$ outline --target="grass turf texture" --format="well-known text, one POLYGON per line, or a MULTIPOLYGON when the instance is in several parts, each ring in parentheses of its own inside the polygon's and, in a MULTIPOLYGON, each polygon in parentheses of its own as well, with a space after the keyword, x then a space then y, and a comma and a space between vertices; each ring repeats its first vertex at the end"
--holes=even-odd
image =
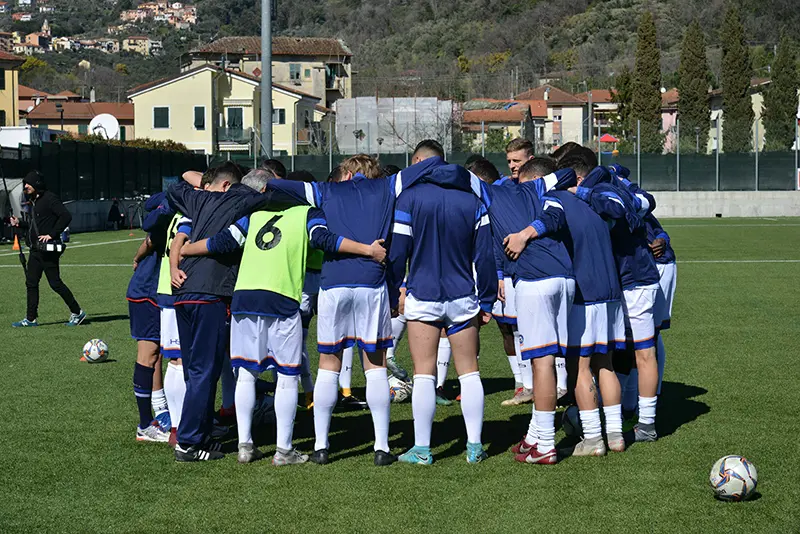
MULTIPOLYGON (((599 458, 568 458, 555 467, 517 465, 507 450, 526 430, 531 407, 501 408, 513 385, 497 329, 493 323, 482 332, 481 371, 487 395, 483 437, 491 458, 479 465, 469 466, 464 459, 465 437, 459 406, 438 407, 433 434, 435 464, 430 467, 399 465, 379 469, 372 465, 371 421, 368 411, 334 414, 331 440, 332 464, 274 468, 268 460, 240 467, 232 454, 220 462, 177 465, 167 445, 136 443, 133 436, 137 419, 131 380, 136 345, 129 336, 125 290, 132 271, 127 266, 138 244, 124 232, 76 235, 62 262, 62 275, 90 316, 86 325, 73 329, 62 326, 69 312, 42 279, 40 321, 46 325, 35 329, 12 329, 10 323, 24 316, 24 279, 10 247, 0 247, 1 310, 0 413, 4 414, 0 444, 0 531, 165 532, 203 531, 372 532, 401 528, 404 532, 653 531, 703 532, 732 530, 783 532, 800 530, 798 506, 798 384, 800 376, 794 357, 798 343, 797 263, 693 263, 705 260, 800 260, 800 219, 666 220, 680 262, 672 329, 664 335, 668 353, 666 379, 657 424, 661 438, 657 443, 634 445, 625 453, 599 458), (713 499, 707 476, 713 463, 725 454, 743 454, 756 464, 760 477, 757 499, 743 503, 724 503, 713 499), (110 346, 111 362, 95 365, 79 362, 81 346, 91 338, 103 338, 110 346), (126 242, 84 247, 78 246, 119 240, 126 242)), ((410 404, 392 405, 391 447, 397 453, 414 444, 410 404)), ((312 415, 299 411, 294 442, 303 452, 313 449, 312 415)), ((274 452, 273 429, 261 432, 261 448, 274 452)), ((357 394, 363 394, 363 376, 358 365, 353 379, 357 394)), ((398 352, 400 362, 411 369, 405 341, 398 352)), ((452 369, 449 385, 457 383, 452 369)))

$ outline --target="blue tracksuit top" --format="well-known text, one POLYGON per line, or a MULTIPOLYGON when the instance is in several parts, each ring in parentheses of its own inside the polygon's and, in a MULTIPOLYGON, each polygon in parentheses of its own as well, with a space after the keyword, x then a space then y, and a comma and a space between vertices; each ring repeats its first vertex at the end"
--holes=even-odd
MULTIPOLYGON (((497 280, 488 217, 479 199, 469 192, 443 188, 432 184, 420 184, 403 193, 398 199, 395 211, 390 257, 392 288, 390 295, 391 307, 396 307, 400 288, 408 263, 407 292, 422 301, 447 302, 476 294, 476 285, 481 308, 489 313, 497 296, 497 280)), ((439 172, 468 172, 463 168, 453 165, 438 168, 439 172)))

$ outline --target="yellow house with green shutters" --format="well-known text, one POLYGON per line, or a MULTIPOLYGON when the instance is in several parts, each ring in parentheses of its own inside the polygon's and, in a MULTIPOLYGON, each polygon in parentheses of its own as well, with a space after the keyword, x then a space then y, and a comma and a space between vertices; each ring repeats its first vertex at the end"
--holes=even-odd
POLYGON ((25 59, 6 52, 0 51, 0 127, 9 126, 19 126, 19 95, 18 72, 25 59))
MULTIPOLYGON (((148 83, 133 89, 127 97, 134 105, 134 120, 137 136, 157 140, 171 140, 182 143, 194 152, 208 154, 233 153, 260 154, 258 142, 260 135, 260 79, 254 76, 212 65, 203 65, 171 77, 148 83)), ((291 155, 312 139, 309 132, 325 113, 319 104, 319 98, 288 87, 272 84, 273 119, 273 154, 278 155, 291 155)))

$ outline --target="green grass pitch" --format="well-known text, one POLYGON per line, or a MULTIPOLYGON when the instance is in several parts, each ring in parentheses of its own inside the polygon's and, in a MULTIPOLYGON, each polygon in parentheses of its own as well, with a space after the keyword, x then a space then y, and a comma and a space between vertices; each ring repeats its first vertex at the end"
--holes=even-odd
MULTIPOLYGON (((133 438, 137 418, 131 384, 135 345, 129 334, 125 291, 131 274, 130 261, 143 233, 115 232, 76 235, 62 262, 62 275, 90 316, 87 324, 74 330, 62 326, 69 312, 43 279, 39 329, 13 330, 9 323, 24 317, 24 279, 17 259, 8 246, 0 247, 0 415, 0 532, 511 532, 800 532, 800 478, 798 327, 798 269, 800 265, 800 219, 666 220, 678 258, 678 287, 671 330, 664 334, 668 355, 662 406, 657 417, 661 440, 602 458, 569 458, 555 466, 516 465, 507 449, 525 432, 531 407, 501 408, 513 385, 495 324, 484 329, 480 364, 487 394, 483 437, 491 457, 481 465, 469 466, 464 459, 465 438, 459 405, 438 408, 433 434, 435 464, 430 467, 399 465, 379 469, 372 465, 371 420, 368 411, 333 415, 330 464, 275 468, 266 460, 241 467, 233 454, 216 463, 176 464, 167 445, 137 443, 133 438), (715 501, 707 481, 712 463, 725 454, 743 454, 756 464, 760 478, 757 499, 742 504, 715 501), (103 338, 111 348, 111 362, 94 365, 79 362, 81 346, 91 338, 103 338)), ((414 443, 410 403, 392 406, 391 446, 397 453, 414 443)), ((312 416, 302 410, 298 413, 294 444, 302 451, 313 449, 312 416)), ((263 431, 262 450, 274 452, 274 430, 263 431)), ((363 394, 363 376, 357 364, 354 379, 357 394, 363 394)), ((397 353, 402 364, 411 368, 405 342, 397 353)))

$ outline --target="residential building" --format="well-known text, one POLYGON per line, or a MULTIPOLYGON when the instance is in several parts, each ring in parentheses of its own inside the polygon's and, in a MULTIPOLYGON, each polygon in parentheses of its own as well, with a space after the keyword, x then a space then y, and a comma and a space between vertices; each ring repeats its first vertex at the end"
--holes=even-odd
POLYGON ((536 144, 537 152, 545 152, 543 144, 544 130, 547 118, 547 104, 541 100, 529 100, 517 101, 509 100, 477 99, 466 102, 462 105, 461 126, 464 140, 473 147, 480 147, 482 140, 482 135, 488 135, 490 131, 502 130, 504 137, 510 139, 520 137, 529 139, 536 144))
POLYGON ((13 50, 13 34, 9 32, 0 32, 0 51, 11 53, 13 50))
POLYGON ((0 14, 4 14, 8 12, 9 8, 9 7, 8 3, 4 1, 0 1, 0 14))
POLYGON ((19 43, 14 45, 13 50, 15 54, 19 55, 28 56, 32 56, 36 54, 44 54, 46 50, 41 46, 29 43, 19 43))
POLYGON ((604 89, 591 89, 589 91, 575 95, 579 99, 587 105, 591 102, 593 132, 591 138, 596 138, 598 125, 600 127, 600 131, 603 132, 610 128, 618 113, 619 106, 613 99, 614 94, 612 90, 604 89))
POLYGON ((69 51, 73 49, 73 40, 68 37, 57 37, 52 39, 51 44, 53 50, 58 52, 65 51, 69 51))
POLYGON ((29 44, 34 45, 41 48, 45 50, 49 50, 51 45, 50 37, 42 32, 34 32, 36 33, 27 34, 25 38, 25 44, 29 44))
MULTIPOLYGON (((272 82, 291 87, 319 98, 322 106, 331 107, 339 98, 352 98, 352 53, 342 40, 330 38, 306 38, 282 36, 273 38, 272 51, 272 82)), ((224 37, 182 56, 182 67, 184 71, 208 64, 239 71, 259 77, 261 76, 261 39, 257 37, 224 37)))
POLYGON ((26 22, 30 22, 32 19, 32 14, 28 13, 17 12, 12 14, 12 21, 26 22))
MULTIPOLYGON (((135 124, 139 136, 157 140, 176 140, 196 152, 209 154, 239 152, 252 153, 260 151, 257 145, 260 110, 260 79, 249 74, 212 65, 201 65, 178 75, 148 83, 133 89, 128 96, 135 106, 135 124)), ((319 115, 315 108, 320 102, 319 98, 290 87, 273 84, 272 90, 273 112, 273 149, 276 154, 290 155, 311 138, 304 130, 312 128, 319 115), (297 141, 293 142, 293 125, 297 125, 297 141)))
POLYGON ((0 52, 0 127, 5 126, 19 126, 18 77, 18 71, 25 59, 5 52, 0 52))
POLYGON ((37 90, 33 88, 20 84, 18 87, 18 104, 20 116, 24 117, 37 106, 49 98, 54 96, 46 92, 37 90))
POLYGON ((59 102, 49 99, 36 106, 27 116, 28 124, 37 127, 64 131, 79 135, 90 135, 89 124, 93 118, 101 114, 109 114, 115 117, 120 125, 119 140, 129 140, 135 138, 134 117, 134 106, 129 103, 81 102, 67 101, 59 102))
POLYGON ((21 8, 32 7, 34 4, 34 0, 17 0, 17 5, 21 8))
POLYGON ((130 36, 123 39, 121 49, 127 52, 136 53, 144 56, 157 55, 160 53, 163 48, 161 41, 155 41, 145 36, 130 36))
POLYGON ((545 84, 539 87, 531 89, 515 96, 514 100, 527 100, 544 101, 547 106, 547 116, 543 133, 543 141, 546 148, 551 149, 570 141, 583 144, 586 138, 586 121, 588 117, 588 112, 586 104, 574 95, 549 84, 545 84))

